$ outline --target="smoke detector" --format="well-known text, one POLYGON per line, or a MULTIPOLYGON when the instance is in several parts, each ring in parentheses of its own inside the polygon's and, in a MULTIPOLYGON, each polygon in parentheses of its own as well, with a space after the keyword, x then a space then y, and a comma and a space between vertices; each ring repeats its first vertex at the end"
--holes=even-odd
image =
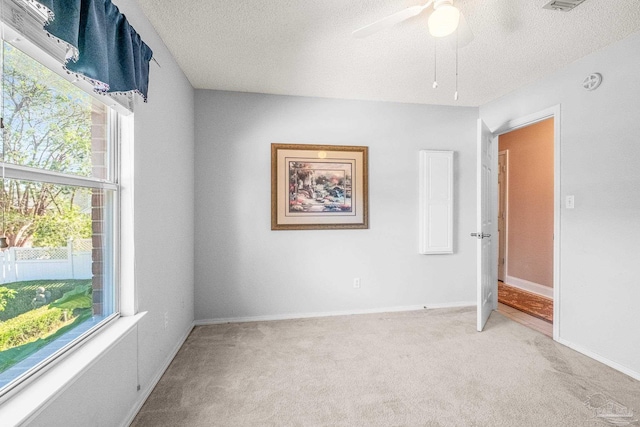
POLYGON ((603 78, 601 74, 599 73, 592 73, 584 79, 582 85, 586 90, 591 91, 595 90, 601 85, 603 78))
POLYGON ((552 0, 543 6, 544 9, 548 9, 558 11, 566 12, 570 11, 585 1, 586 0, 552 0))

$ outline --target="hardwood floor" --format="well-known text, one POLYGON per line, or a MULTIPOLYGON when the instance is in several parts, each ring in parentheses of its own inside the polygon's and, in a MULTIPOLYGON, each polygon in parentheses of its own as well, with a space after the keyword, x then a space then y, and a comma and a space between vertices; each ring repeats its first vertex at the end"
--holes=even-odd
POLYGON ((516 287, 508 285, 500 281, 498 283, 498 301, 513 308, 547 321, 553 323, 553 299, 541 295, 526 291, 516 287))
POLYGON ((517 288, 506 285, 502 282, 499 282, 498 305, 498 312, 511 319, 528 327, 538 331, 550 337, 553 337, 553 300, 523 291, 517 288))

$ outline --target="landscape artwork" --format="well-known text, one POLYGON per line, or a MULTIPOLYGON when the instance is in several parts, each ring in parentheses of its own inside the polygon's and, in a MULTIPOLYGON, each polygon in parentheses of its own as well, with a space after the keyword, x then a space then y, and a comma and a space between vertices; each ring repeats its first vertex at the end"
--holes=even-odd
POLYGON ((289 213, 303 213, 314 214, 318 212, 345 212, 352 213, 352 189, 351 185, 352 173, 352 163, 327 163, 313 162, 307 163, 293 160, 288 162, 289 166, 289 213))
POLYGON ((368 147, 289 144, 272 144, 272 230, 281 230, 359 228, 368 228, 368 147))

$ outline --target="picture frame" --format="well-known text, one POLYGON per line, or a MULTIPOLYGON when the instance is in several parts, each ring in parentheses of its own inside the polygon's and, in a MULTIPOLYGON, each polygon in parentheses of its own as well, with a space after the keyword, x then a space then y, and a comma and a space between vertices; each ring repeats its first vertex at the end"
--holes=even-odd
POLYGON ((368 146, 319 145, 272 143, 271 148, 271 230, 359 229, 369 228, 368 205, 368 146))

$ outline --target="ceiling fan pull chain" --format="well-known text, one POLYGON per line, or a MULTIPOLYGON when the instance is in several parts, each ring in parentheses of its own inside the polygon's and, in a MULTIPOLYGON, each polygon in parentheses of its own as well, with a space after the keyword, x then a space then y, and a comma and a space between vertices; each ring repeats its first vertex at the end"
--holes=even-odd
POLYGON ((455 87, 454 100, 458 102, 458 80, 459 60, 458 56, 459 52, 459 29, 456 29, 456 48, 455 69, 455 87))
POLYGON ((434 38, 434 74, 433 89, 435 89, 438 87, 437 78, 437 38, 434 38))

